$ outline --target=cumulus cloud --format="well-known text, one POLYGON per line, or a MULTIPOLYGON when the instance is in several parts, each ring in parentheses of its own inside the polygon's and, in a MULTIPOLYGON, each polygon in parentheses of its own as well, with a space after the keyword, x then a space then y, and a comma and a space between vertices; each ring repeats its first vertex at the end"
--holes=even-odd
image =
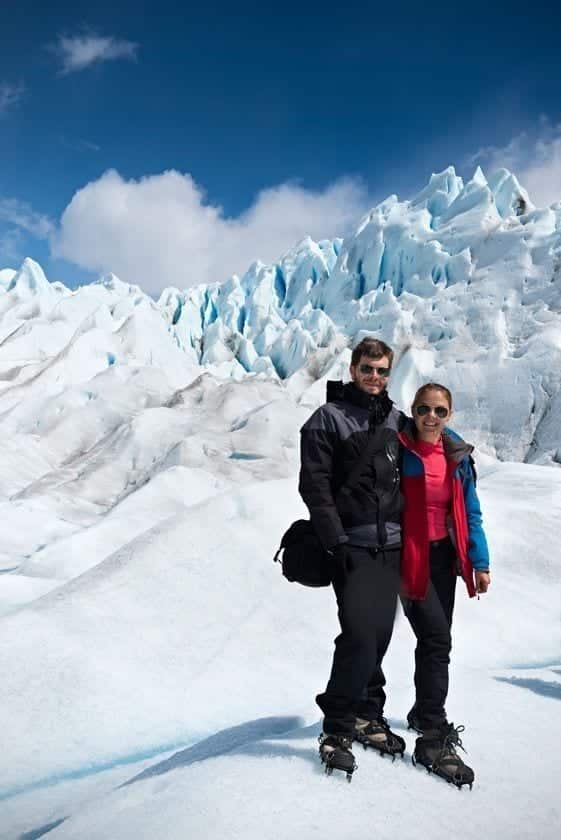
POLYGON ((79 35, 70 36, 60 35, 56 44, 50 46, 51 51, 56 54, 62 65, 60 74, 65 75, 83 70, 94 64, 113 60, 124 59, 135 60, 139 45, 131 41, 118 39, 111 36, 101 36, 94 33, 87 33, 79 35))
POLYGON ((542 117, 534 132, 522 132, 503 147, 489 146, 482 148, 468 160, 470 164, 481 163, 488 172, 504 167, 512 171, 527 190, 534 204, 540 207, 545 207, 555 202, 561 201, 561 124, 553 125, 546 117, 542 117))
POLYGON ((225 217, 222 208, 208 203, 203 190, 190 176, 173 170, 136 180, 124 180, 117 171, 111 170, 78 191, 63 213, 59 229, 51 238, 53 255, 72 261, 85 269, 105 272, 112 271, 127 282, 139 284, 144 290, 156 295, 167 286, 183 287, 224 280, 233 273, 243 273, 255 259, 269 262, 277 259, 307 234, 318 239, 344 235, 355 225, 371 203, 363 185, 355 179, 342 179, 320 191, 310 191, 295 183, 287 183, 260 192, 251 207, 235 219, 225 217))
POLYGON ((23 83, 19 82, 14 84, 6 82, 0 82, 0 117, 13 107, 17 105, 25 92, 25 87, 23 83))

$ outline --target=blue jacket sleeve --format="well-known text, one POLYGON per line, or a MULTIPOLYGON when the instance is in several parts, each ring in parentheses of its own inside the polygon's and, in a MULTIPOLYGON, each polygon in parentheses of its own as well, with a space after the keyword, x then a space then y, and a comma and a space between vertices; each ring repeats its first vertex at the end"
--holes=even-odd
POLYGON ((490 561, 488 546, 482 522, 482 516, 480 504, 476 490, 474 474, 470 461, 466 458, 462 468, 462 483, 469 533, 469 539, 468 554, 474 570, 488 570, 490 561))

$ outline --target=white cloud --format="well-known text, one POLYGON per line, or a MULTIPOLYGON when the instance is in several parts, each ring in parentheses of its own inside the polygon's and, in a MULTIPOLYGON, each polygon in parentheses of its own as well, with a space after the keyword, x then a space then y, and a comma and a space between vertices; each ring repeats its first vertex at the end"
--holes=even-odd
POLYGON ((83 70, 96 63, 120 59, 135 59, 139 45, 130 41, 117 39, 111 36, 100 36, 93 33, 71 36, 59 36, 58 42, 50 47, 60 60, 62 64, 61 74, 64 75, 83 70))
POLYGON ((88 140, 80 138, 73 138, 62 135, 60 137, 60 143, 66 148, 73 151, 82 152, 99 152, 102 148, 97 144, 88 140))
POLYGON ((38 239, 46 240, 54 233, 55 225, 47 216, 36 212, 25 202, 12 198, 0 198, 0 269, 7 263, 17 264, 23 258, 26 238, 24 232, 38 239))
POLYGON ((54 226, 51 220, 46 216, 36 212, 25 202, 12 198, 0 198, 0 222, 5 222, 15 227, 26 231, 35 237, 41 239, 46 239, 54 232, 54 226))
POLYGON ((545 207, 555 202, 561 201, 561 124, 553 125, 546 117, 542 117, 534 131, 522 133, 516 136, 504 147, 490 146, 482 148, 468 160, 470 164, 481 163, 488 172, 504 167, 512 171, 527 190, 532 201, 539 207, 545 207))
POLYGON ((16 228, 12 228, 5 231, 0 231, 0 269, 4 268, 9 264, 13 266, 18 265, 22 260, 22 235, 20 230, 16 228))
POLYGON ((25 92, 25 85, 21 82, 13 84, 5 82, 0 82, 0 117, 4 114, 11 108, 17 105, 25 92))
POLYGON ((256 258, 265 262, 274 261, 306 235, 319 239, 343 235, 351 229, 371 204, 363 185, 355 179, 341 179, 321 191, 313 192, 291 182, 260 192, 251 207, 237 218, 225 218, 222 208, 206 203, 204 192, 189 175, 172 170, 137 180, 124 180, 117 171, 111 170, 78 191, 63 213, 59 230, 51 238, 53 254, 71 261, 86 269, 105 272, 112 271, 127 282, 137 283, 154 296, 170 284, 182 288, 198 284, 224 280, 233 273, 243 273, 256 258))
POLYGON ((548 141, 539 141, 536 145, 536 160, 521 172, 521 179, 537 206, 548 206, 553 203, 561 201, 561 127, 558 136, 548 141))

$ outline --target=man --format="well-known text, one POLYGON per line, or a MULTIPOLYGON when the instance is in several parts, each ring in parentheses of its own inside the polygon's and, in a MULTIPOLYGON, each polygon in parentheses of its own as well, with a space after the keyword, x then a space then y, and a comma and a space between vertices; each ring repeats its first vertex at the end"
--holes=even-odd
POLYGON ((393 629, 399 586, 401 496, 399 489, 398 455, 399 449, 397 434, 406 418, 394 406, 386 391, 393 360, 393 350, 382 341, 367 337, 353 350, 350 368, 351 382, 340 386, 335 398, 323 405, 310 417, 301 430, 301 466, 299 491, 308 509, 315 531, 333 560, 334 572, 333 583, 338 605, 341 633, 336 639, 331 675, 325 692, 317 696, 316 701, 324 713, 323 733, 320 738, 320 755, 328 773, 333 769, 347 771, 349 781, 356 765, 351 749, 353 739, 391 756, 405 752, 405 741, 391 731, 383 715, 385 678, 381 666, 393 629), (346 493, 344 485, 359 462, 359 475, 354 477, 351 489, 346 493))

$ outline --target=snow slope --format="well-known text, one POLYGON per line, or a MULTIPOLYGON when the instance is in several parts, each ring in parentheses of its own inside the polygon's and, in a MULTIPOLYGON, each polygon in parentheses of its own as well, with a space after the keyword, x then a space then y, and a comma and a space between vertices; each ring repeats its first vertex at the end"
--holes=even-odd
MULTIPOLYGON (((253 265, 244 277, 206 288, 166 291, 158 303, 111 275, 74 292, 47 280, 36 262, 0 272, 0 703, 3 715, 0 779, 0 838, 129 838, 347 836, 374 830, 382 838, 426 833, 438 837, 557 837, 561 823, 556 768, 561 736, 561 577, 560 570, 561 472, 555 468, 561 446, 560 205, 536 211, 514 177, 504 171, 486 180, 479 170, 467 185, 448 169, 410 202, 390 198, 365 217, 348 241, 301 242, 275 266, 253 265), (388 340, 398 351, 390 392, 405 409, 419 383, 433 377, 452 387, 456 403, 454 427, 477 445, 480 490, 493 561, 493 589, 478 602, 458 592, 450 717, 467 725, 465 742, 478 777, 474 792, 460 794, 411 767, 409 760, 393 766, 365 753, 352 785, 322 775, 316 758, 319 712, 312 699, 327 679, 337 622, 332 594, 289 585, 270 560, 289 521, 305 513, 297 494, 298 429, 324 397, 326 379, 347 377, 351 344, 370 331, 388 340)), ((401 616, 388 658, 389 718, 401 729, 412 698, 412 637, 401 616)))
MULTIPOLYGON (((549 468, 498 464, 480 483, 494 563, 492 591, 479 602, 458 591, 452 688, 448 706, 453 719, 467 723, 466 744, 479 775, 473 798, 447 788, 404 762, 397 767, 370 755, 358 754, 360 768, 350 789, 343 780, 322 778, 316 760, 318 713, 312 698, 326 681, 337 621, 330 591, 309 591, 284 582, 270 559, 285 521, 300 512, 291 480, 252 483, 207 500, 160 523, 91 570, 2 621, 2 680, 0 700, 9 727, 4 733, 0 789, 19 831, 67 817, 51 836, 65 838, 221 836, 228 826, 230 837, 341 836, 341 830, 361 830, 377 821, 380 837, 411 836, 418 820, 428 828, 436 808, 439 814, 432 836, 501 836, 554 838, 561 818, 554 770, 561 731, 559 714, 561 650, 559 557, 549 552, 559 534, 561 510, 561 472, 549 468), (74 805, 73 785, 104 770, 111 771, 101 791, 74 805), (120 782, 137 775, 125 765, 152 757, 143 781, 115 790, 112 767, 121 765, 120 782), (45 785, 55 785, 54 807, 40 799, 45 785), (65 782, 66 792, 57 805, 58 783, 65 782), (166 754, 176 745, 173 759, 165 764, 166 754)), ((412 640, 406 622, 400 617, 388 661, 388 713, 401 729, 412 697, 412 640)))

